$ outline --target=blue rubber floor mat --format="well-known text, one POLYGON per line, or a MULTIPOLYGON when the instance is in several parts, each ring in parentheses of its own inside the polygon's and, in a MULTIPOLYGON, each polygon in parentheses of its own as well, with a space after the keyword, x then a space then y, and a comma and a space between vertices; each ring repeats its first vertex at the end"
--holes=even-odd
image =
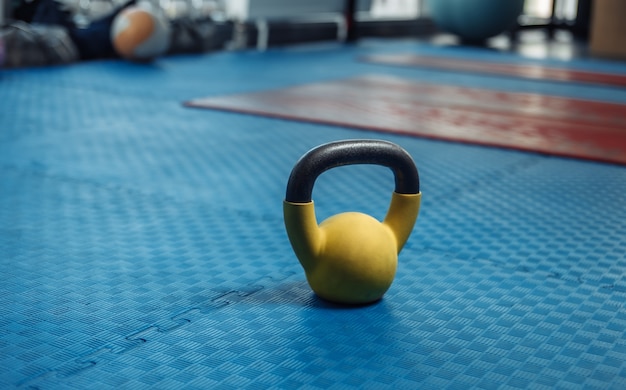
MULTIPOLYGON (((378 72, 441 83, 626 102, 626 93, 592 86, 523 83, 516 80, 389 68, 358 63, 356 56, 394 48, 392 43, 366 42, 357 47, 319 46, 257 52, 171 57, 148 67, 112 61, 92 62, 67 67, 0 71, 0 388, 77 389, 210 389, 553 388, 622 389, 626 384, 626 168, 527 153, 226 113, 185 109, 180 103, 195 96, 253 91, 378 72), (423 204, 415 229, 400 256, 397 277, 382 301, 370 306, 347 309, 315 298, 289 245, 282 222, 282 202, 289 172, 299 157, 313 146, 336 139, 384 137, 404 147, 415 158, 422 182, 423 204)), ((321 174, 313 192, 318 219, 353 209, 383 218, 393 187, 393 174, 383 167, 349 166, 321 174)), ((448 50, 399 42, 397 48, 431 51, 448 50)), ((454 55, 486 55, 465 48, 454 55)), ((580 60, 567 66, 594 67, 580 60)))

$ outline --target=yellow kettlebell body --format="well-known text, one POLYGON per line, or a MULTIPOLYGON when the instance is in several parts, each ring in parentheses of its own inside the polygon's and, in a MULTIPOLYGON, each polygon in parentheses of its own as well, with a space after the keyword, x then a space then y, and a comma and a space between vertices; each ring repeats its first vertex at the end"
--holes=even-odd
POLYGON ((410 236, 419 212, 421 199, 418 171, 411 156, 399 146, 388 141, 374 140, 348 140, 325 144, 311 150, 301 157, 291 172, 283 205, 285 227, 292 247, 305 272, 308 283, 317 295, 329 301, 347 304, 364 304, 379 300, 390 287, 395 276, 399 253, 410 236), (394 172, 395 187, 387 214, 382 222, 366 214, 355 212, 347 212, 333 216, 318 225, 312 198, 313 185, 318 176, 329 169, 350 164, 372 164, 386 166, 394 172))
POLYGON ((409 236, 419 213, 421 194, 399 194, 394 192, 389 210, 383 222, 363 213, 353 212, 342 213, 328 218, 318 226, 312 201, 308 203, 298 203, 284 202, 284 216, 289 239, 296 255, 304 269, 308 283, 318 296, 334 302, 352 304, 363 304, 379 300, 390 287, 394 279, 397 267, 399 253, 409 236))

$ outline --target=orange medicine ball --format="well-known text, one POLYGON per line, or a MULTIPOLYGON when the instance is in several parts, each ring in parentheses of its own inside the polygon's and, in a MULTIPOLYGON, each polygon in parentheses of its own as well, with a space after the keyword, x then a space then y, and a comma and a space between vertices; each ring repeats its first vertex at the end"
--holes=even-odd
POLYGON ((151 60, 161 55, 165 54, 169 47, 170 37, 170 26, 164 15, 157 9, 149 4, 128 7, 117 15, 113 23, 111 31, 111 39, 116 52, 122 57, 130 60, 145 61, 151 60))

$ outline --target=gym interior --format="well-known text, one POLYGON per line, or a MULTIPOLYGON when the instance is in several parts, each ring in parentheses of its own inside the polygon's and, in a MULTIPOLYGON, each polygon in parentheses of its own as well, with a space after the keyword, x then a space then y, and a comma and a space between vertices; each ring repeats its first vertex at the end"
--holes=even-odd
POLYGON ((621 0, 379 0, 363 1, 223 0, 165 0, 148 2, 140 15, 128 10, 145 5, 114 0, 51 1, 44 13, 35 1, 5 1, 1 9, 0 72, 0 389, 626 389, 626 23, 626 7, 621 0), (331 224, 345 215, 359 213, 352 223, 331 224), (130 30, 138 20, 148 20, 149 29, 130 30))

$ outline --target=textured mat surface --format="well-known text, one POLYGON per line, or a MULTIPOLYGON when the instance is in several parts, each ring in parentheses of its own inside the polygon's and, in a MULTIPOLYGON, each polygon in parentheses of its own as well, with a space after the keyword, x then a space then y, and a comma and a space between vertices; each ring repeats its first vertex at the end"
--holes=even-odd
MULTIPOLYGON (((117 62, 95 62, 66 67, 0 72, 0 389, 230 389, 565 388, 623 389, 626 385, 626 198, 626 169, 620 166, 542 156, 535 154, 208 110, 190 110, 179 102, 208 94, 217 96, 307 84, 381 72, 385 68, 353 61, 372 50, 407 49, 430 52, 442 49, 405 43, 365 42, 356 47, 316 46, 271 51, 168 58, 150 67, 117 62), (424 199, 418 223, 400 258, 397 277, 384 299, 375 305, 357 308, 334 307, 314 297, 288 243, 282 221, 282 201, 288 175, 297 159, 310 148, 335 139, 380 137, 400 144, 412 154, 420 170, 424 199)), ((325 172, 318 180, 313 194, 320 220, 339 212, 356 209, 382 219, 393 187, 392 173, 382 167, 352 166, 325 172)), ((387 75, 463 87, 535 93, 625 103, 624 93, 592 86, 554 85, 444 73, 394 68, 387 75)), ((482 56, 478 50, 456 54, 482 56)))
POLYGON ((217 109, 296 120, 351 127, 355 128, 511 148, 563 156, 626 164, 626 105, 593 101, 576 100, 537 94, 518 94, 480 89, 473 89, 423 83, 384 75, 369 75, 362 77, 245 94, 194 99, 185 103, 191 107, 217 109))
POLYGON ((433 57, 411 54, 392 54, 378 55, 374 54, 361 58, 365 61, 389 65, 415 67, 424 67, 452 71, 502 75, 540 80, 566 82, 589 83, 620 87, 626 87, 626 74, 614 74, 546 66, 539 64, 527 64, 505 63, 465 60, 459 62, 459 59, 442 57, 433 57))

